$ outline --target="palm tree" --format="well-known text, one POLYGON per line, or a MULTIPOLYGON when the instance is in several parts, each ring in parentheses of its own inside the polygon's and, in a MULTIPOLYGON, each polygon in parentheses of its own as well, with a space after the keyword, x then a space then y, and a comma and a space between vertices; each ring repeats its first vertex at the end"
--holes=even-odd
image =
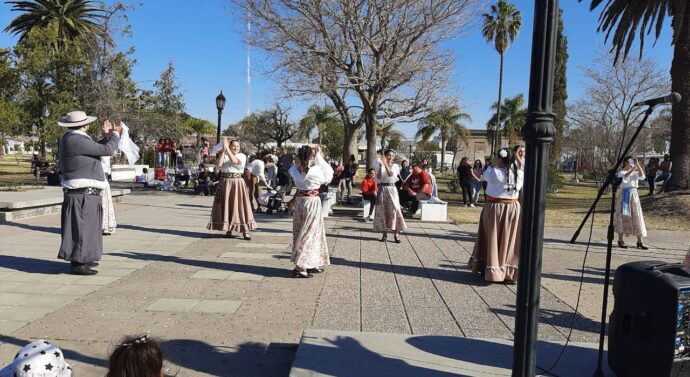
MULTIPOLYGON (((502 126, 503 136, 507 137, 510 146, 516 145, 518 141, 518 136, 526 121, 527 111, 524 105, 524 96, 520 94, 514 97, 505 99, 503 105, 501 106, 500 113, 504 114, 503 122, 502 126)), ((492 128, 497 124, 498 104, 494 103, 491 108, 497 113, 487 122, 487 127, 492 128)))
POLYGON ((415 137, 420 138, 422 142, 428 142, 431 137, 438 132, 441 150, 441 171, 443 172, 444 168, 445 152, 445 143, 452 137, 457 137, 466 142, 469 140, 469 133, 466 126, 460 123, 465 120, 472 120, 468 114, 462 112, 459 106, 455 105, 444 105, 435 110, 430 111, 425 118, 420 121, 415 137))
POLYGON ((334 107, 327 105, 321 106, 317 105, 313 105, 308 108, 306 115, 300 120, 297 133, 299 137, 306 138, 308 139, 314 130, 316 130, 318 134, 317 139, 318 144, 321 144, 321 138, 323 130, 329 126, 341 122, 337 115, 334 107))
POLYGON ((395 123, 382 123, 377 126, 376 134, 380 138, 381 142, 381 149, 383 153, 387 147, 387 145, 390 145, 390 141, 395 140, 400 140, 404 137, 403 133, 395 129, 395 123))
MULTIPOLYGON (((499 0, 497 4, 491 6, 491 13, 483 13, 484 20, 482 33, 487 42, 493 43, 496 50, 500 56, 500 65, 498 99, 497 103, 502 103, 502 87, 503 77, 504 55, 510 45, 516 38, 522 25, 522 21, 520 12, 514 5, 503 0, 499 0)), ((498 127, 501 123, 501 107, 497 105, 496 126, 498 127)), ((497 130, 495 127, 492 140, 492 155, 494 150, 497 130)))
POLYGON ((59 51, 64 51, 65 41, 74 40, 82 36, 92 34, 101 31, 101 24, 97 21, 105 17, 105 12, 91 0, 35 0, 31 1, 5 1, 13 6, 11 11, 24 12, 18 16, 5 28, 6 32, 20 35, 20 41, 28 36, 29 32, 36 28, 42 28, 57 25, 57 46, 59 51))
MULTIPOLYGON (((636 36, 640 37, 640 58, 643 52, 645 34, 649 34, 653 29, 655 40, 658 40, 667 15, 672 18, 674 54, 670 71, 672 83, 672 91, 681 94, 681 101, 673 105, 672 114, 672 124, 670 153, 673 159, 672 176, 667 186, 669 190, 688 189, 690 182, 690 132, 687 127, 690 123, 690 7, 687 0, 607 0, 600 16, 598 30, 606 33, 606 41, 610 36, 617 60, 622 52, 625 60, 636 36)), ((590 10, 593 10, 603 3, 603 0, 591 0, 590 10)))

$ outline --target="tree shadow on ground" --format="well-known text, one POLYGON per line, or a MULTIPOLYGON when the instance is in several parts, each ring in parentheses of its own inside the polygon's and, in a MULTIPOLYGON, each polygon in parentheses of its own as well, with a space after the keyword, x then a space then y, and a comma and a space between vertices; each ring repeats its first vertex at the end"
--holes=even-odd
MULTIPOLYGON (((545 322, 553 326, 568 329, 572 326, 574 330, 592 333, 598 333, 600 330, 600 324, 598 321, 594 321, 579 314, 576 314, 572 311, 563 311, 551 309, 540 308, 539 311, 540 318, 545 322)), ((515 317, 515 305, 506 305, 511 309, 502 309, 494 308, 492 309, 496 314, 511 317, 515 317)))
MULTIPOLYGON (((257 376, 288 376, 297 347, 296 344, 275 343, 267 344, 248 342, 236 347, 216 346, 197 340, 175 339, 162 342, 162 347, 166 360, 184 369, 195 371, 216 376, 252 377, 257 376)), ((182 370, 180 375, 185 374, 182 370)))
POLYGON ((32 258, 0 255, 0 267, 11 269, 32 274, 34 273, 39 274, 61 274, 69 271, 70 265, 68 262, 62 262, 51 260, 47 260, 32 258))
POLYGON ((29 230, 49 233, 56 234, 61 234, 61 227, 51 227, 35 225, 26 224, 14 222, 6 222, 1 225, 10 226, 29 230))
MULTIPOLYGON (((75 361, 87 364, 104 367, 107 365, 106 360, 86 355, 70 349, 66 348, 58 342, 51 342, 58 347, 63 353, 65 359, 68 363, 75 361)), ((22 339, 10 336, 0 336, 0 343, 5 343, 17 346, 17 351, 26 345, 36 340, 37 339, 22 339)), ((76 371, 75 375, 80 375, 79 371, 76 371)))

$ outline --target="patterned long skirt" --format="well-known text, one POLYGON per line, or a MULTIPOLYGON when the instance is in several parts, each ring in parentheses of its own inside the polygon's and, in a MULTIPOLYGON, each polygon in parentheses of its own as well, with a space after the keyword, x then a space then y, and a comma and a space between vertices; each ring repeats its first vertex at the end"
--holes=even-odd
POLYGON ((632 235, 634 236, 647 237, 647 232, 641 207, 638 193, 636 189, 631 189, 630 206, 630 216, 623 216, 622 211, 623 197, 622 190, 619 191, 619 197, 617 198, 614 216, 614 226, 616 233, 622 233, 628 236, 632 235))
POLYGON ((102 229, 104 234, 111 234, 115 233, 117 225, 111 191, 110 186, 106 181, 106 188, 101 191, 103 214, 102 229))
POLYGON ((298 196, 295 200, 294 208, 293 227, 293 240, 291 260, 296 266, 306 269, 322 267, 330 264, 325 228, 321 213, 322 209, 321 200, 319 196, 298 196))
POLYGON ((484 273, 485 280, 493 282, 516 281, 518 276, 517 272, 520 252, 520 227, 521 207, 519 203, 489 203, 482 209, 477 236, 472 256, 469 261, 469 265, 474 273, 484 273))
POLYGON ((379 232, 399 232, 405 230, 407 227, 402 214, 398 192, 397 188, 394 186, 381 186, 377 198, 377 202, 375 208, 375 216, 373 226, 374 231, 379 232))
POLYGON ((254 219, 251 205, 249 201, 249 196, 247 186, 242 178, 223 178, 218 184, 217 189, 212 208, 211 219, 206 228, 212 230, 238 232, 245 233, 256 229, 257 225, 254 219))

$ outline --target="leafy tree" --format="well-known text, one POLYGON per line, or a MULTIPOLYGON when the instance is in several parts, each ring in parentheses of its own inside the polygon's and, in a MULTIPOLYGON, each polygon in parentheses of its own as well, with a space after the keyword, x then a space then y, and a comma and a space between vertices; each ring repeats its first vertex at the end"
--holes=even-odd
POLYGON ((441 170, 444 170, 445 151, 446 143, 452 135, 460 138, 467 142, 469 138, 469 132, 466 126, 461 122, 472 119, 469 115, 461 111, 460 107, 456 105, 443 105, 429 112, 425 118, 420 121, 415 137, 419 138, 425 143, 429 141, 433 135, 438 133, 439 137, 441 153, 441 170))
MULTIPOLYGON (((487 42, 493 43, 496 50, 500 56, 498 103, 502 103, 502 90, 504 59, 504 55, 510 45, 516 38, 522 25, 522 20, 520 11, 514 5, 503 0, 499 0, 496 4, 491 6, 491 12, 483 14, 484 20, 482 33, 487 42)), ((496 127, 500 127, 501 123, 501 107, 496 105, 496 127)), ((492 140, 492 155, 496 144, 496 137, 498 128, 494 128, 494 136, 492 140)))
POLYGON ((404 136, 403 133, 395 129, 395 123, 382 123, 377 126, 377 135, 380 139, 381 145, 381 150, 382 154, 387 148, 395 149, 399 146, 401 141, 404 136))
MULTIPOLYGON (((613 50, 616 54, 615 63, 622 52, 625 61, 635 39, 639 35, 640 45, 640 58, 642 57, 645 39, 645 35, 654 31, 654 39, 658 40, 667 14, 672 20, 674 55, 670 71, 673 91, 681 94, 681 101, 673 106, 671 146, 670 151, 673 162, 672 175, 668 185, 669 190, 687 189, 690 185, 690 123, 690 7, 687 0, 607 0, 601 12, 598 30, 606 33, 606 40, 611 40, 613 50)), ((590 9, 594 10, 602 4, 604 0, 591 0, 590 9)))
POLYGON ((154 85, 157 90, 154 101, 156 108, 166 114, 170 115, 179 116, 183 114, 185 106, 182 94, 178 92, 180 87, 176 81, 175 68, 171 59, 168 63, 168 67, 162 72, 159 80, 155 81, 154 85))
POLYGON ((344 146, 343 142, 344 134, 346 129, 342 126, 342 122, 338 118, 338 122, 328 122, 322 129, 321 144, 326 156, 332 159, 341 159, 344 153, 344 146))
MULTIPOLYGON (((518 144, 519 136, 522 128, 526 122, 527 110, 524 103, 524 96, 520 94, 514 97, 505 99, 500 111, 504 117, 501 132, 497 133, 496 144, 501 146, 502 142, 502 137, 506 137, 508 140, 508 145, 511 146, 518 144)), ((496 103, 494 103, 491 108, 497 112, 488 122, 486 127, 496 127, 498 112, 496 103)))
MULTIPOLYGON (((566 101, 568 97, 567 90, 567 80, 566 76, 568 56, 568 44, 567 37, 564 35, 563 14, 562 8, 559 12, 559 17, 556 48, 553 102, 553 110, 555 114, 554 125, 556 132, 553 143, 550 148, 550 159, 551 165, 555 166, 560 159, 562 144, 563 146, 563 136, 567 113, 566 101)), ((553 175, 549 173, 549 178, 553 175)))
POLYGON ((311 135, 315 130, 317 133, 316 142, 322 145, 322 132, 327 128, 332 128, 333 125, 342 126, 340 119, 338 118, 334 107, 327 105, 322 106, 316 105, 312 105, 308 109, 304 117, 300 120, 297 135, 302 138, 309 140, 311 135))
POLYGON ((92 35, 101 31, 100 19, 104 18, 104 12, 95 1, 85 0, 35 0, 31 1, 5 1, 12 6, 12 11, 23 12, 18 16, 6 27, 5 31, 15 34, 19 34, 21 41, 26 38, 32 30, 48 28, 52 26, 57 26, 57 32, 55 40, 58 50, 63 51, 67 41, 74 41, 84 36, 92 35))

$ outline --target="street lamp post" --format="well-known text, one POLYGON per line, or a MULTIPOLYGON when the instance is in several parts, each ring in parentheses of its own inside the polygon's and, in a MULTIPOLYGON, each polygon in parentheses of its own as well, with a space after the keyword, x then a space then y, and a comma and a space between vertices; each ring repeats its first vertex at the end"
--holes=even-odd
POLYGON ((216 142, 218 143, 220 142, 221 124, 221 115, 225 105, 226 99, 223 94, 221 89, 220 93, 216 98, 216 105, 218 112, 217 136, 217 138, 216 142))
POLYGON ((559 9, 558 0, 535 0, 528 111, 527 121, 521 132, 526 145, 525 181, 523 191, 523 200, 519 271, 516 305, 515 334, 512 377, 535 377, 538 318, 540 298, 540 287, 547 175, 550 144, 555 134, 553 104, 554 73, 559 9))

